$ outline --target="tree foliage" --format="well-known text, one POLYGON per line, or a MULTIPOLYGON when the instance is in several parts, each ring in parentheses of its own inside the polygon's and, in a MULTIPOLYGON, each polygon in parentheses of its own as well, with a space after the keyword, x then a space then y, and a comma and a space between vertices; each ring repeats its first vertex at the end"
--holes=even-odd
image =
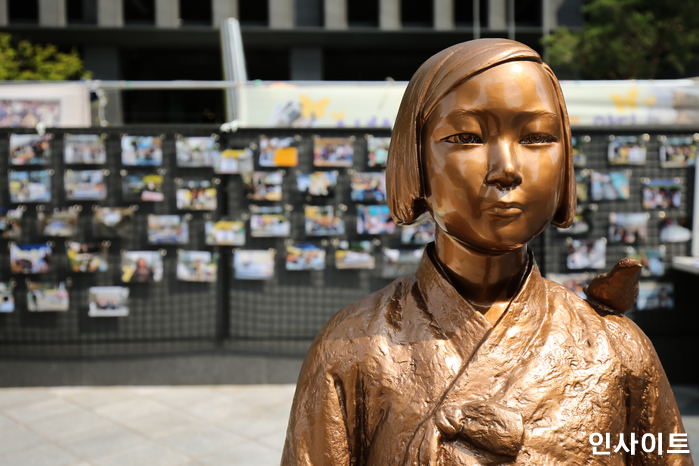
POLYGON ((660 75, 674 74, 683 75, 687 65, 699 59, 699 0, 586 0, 583 9, 585 19, 583 30, 571 31, 563 27, 558 29, 542 42, 549 47, 551 65, 562 65, 577 73, 583 79, 652 79, 660 75))
POLYGON ((89 78, 90 72, 85 70, 82 59, 75 48, 69 53, 60 52, 54 45, 50 44, 45 45, 33 44, 25 40, 20 41, 15 45, 10 34, 0 32, 0 80, 73 80, 83 78, 89 78))

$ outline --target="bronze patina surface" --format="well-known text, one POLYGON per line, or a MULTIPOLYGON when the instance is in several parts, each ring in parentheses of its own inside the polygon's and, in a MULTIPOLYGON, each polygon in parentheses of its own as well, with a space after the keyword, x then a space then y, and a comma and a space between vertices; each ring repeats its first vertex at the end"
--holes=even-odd
POLYGON ((637 284, 636 268, 626 263, 594 282, 592 298, 602 303, 598 310, 563 287, 543 278, 526 244, 550 224, 566 228, 575 214, 575 179, 572 165, 570 127, 557 78, 532 49, 513 41, 486 39, 458 44, 435 55, 419 68, 408 86, 399 111, 389 151, 387 182, 390 211, 397 223, 410 224, 427 212, 437 224, 435 244, 428 245, 416 275, 405 277, 337 313, 320 332, 307 357, 299 378, 281 465, 692 465, 690 455, 646 452, 637 444, 633 455, 625 450, 613 452, 621 433, 626 438, 663 433, 666 448, 669 435, 684 432, 672 391, 650 340, 623 314, 637 284), (611 455, 594 455, 589 436, 596 432, 614 438, 611 455))

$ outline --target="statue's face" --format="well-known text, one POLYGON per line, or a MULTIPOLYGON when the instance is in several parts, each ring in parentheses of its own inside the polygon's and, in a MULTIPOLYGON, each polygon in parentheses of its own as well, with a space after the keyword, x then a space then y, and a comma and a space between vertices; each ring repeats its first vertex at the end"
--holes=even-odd
POLYGON ((500 253, 521 247, 544 229, 550 222, 559 204, 564 164, 564 130, 555 92, 549 77, 540 65, 524 61, 501 64, 462 83, 444 97, 429 116, 423 129, 422 160, 426 203, 438 227, 456 239, 478 250, 491 253, 500 253))

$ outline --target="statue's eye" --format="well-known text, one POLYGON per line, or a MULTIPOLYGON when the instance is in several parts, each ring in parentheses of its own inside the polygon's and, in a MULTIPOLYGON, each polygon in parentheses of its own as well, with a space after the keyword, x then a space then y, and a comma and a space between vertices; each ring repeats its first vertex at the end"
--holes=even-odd
POLYGON ((478 136, 474 134, 470 133, 462 133, 460 134, 453 135, 444 139, 445 142, 456 144, 481 144, 483 143, 482 139, 478 136))
POLYGON ((526 145, 531 144, 547 144, 556 142, 558 140, 555 136, 544 133, 534 133, 526 136, 521 139, 520 144, 526 145))

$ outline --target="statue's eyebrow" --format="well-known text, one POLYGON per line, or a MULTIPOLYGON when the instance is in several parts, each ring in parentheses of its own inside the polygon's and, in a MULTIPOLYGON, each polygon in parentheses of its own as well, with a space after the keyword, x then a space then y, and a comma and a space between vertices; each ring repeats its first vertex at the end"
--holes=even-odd
MULTIPOLYGON (((446 118, 457 117, 472 117, 482 115, 492 115, 493 113, 491 109, 484 107, 476 107, 467 109, 461 108, 450 111, 446 116, 446 118)), ((522 111, 517 111, 516 113, 525 117, 542 117, 559 118, 558 114, 545 109, 529 109, 522 111)))

